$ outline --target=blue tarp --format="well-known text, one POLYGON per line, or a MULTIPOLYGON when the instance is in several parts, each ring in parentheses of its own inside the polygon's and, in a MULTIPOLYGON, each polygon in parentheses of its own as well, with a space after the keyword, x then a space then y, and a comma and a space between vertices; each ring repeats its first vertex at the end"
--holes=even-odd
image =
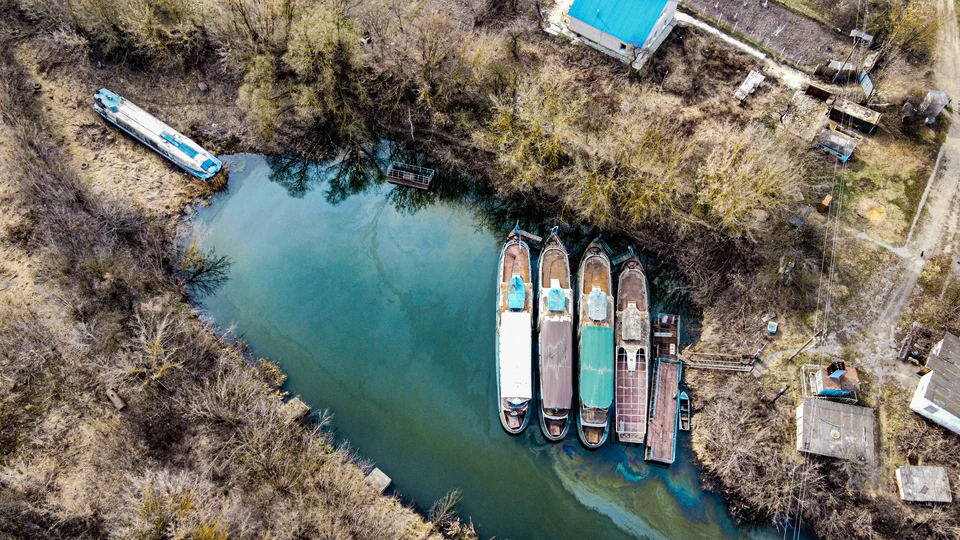
POLYGON ((582 328, 581 342, 580 373, 580 393, 583 404, 588 407, 603 408, 609 408, 613 402, 614 380, 614 342, 613 329, 608 327, 586 326, 582 328))
POLYGON ((508 287, 508 307, 512 310, 521 310, 525 307, 526 299, 526 290, 525 285, 521 277, 517 276, 513 276, 510 280, 508 287))
POLYGON ((566 306, 566 300, 567 300, 565 292, 561 289, 550 288, 548 294, 548 308, 550 311, 561 312, 565 310, 566 306))
POLYGON ((568 13, 572 17, 619 39, 624 42, 638 47, 643 45, 649 36, 667 4, 667 0, 575 0, 568 13))

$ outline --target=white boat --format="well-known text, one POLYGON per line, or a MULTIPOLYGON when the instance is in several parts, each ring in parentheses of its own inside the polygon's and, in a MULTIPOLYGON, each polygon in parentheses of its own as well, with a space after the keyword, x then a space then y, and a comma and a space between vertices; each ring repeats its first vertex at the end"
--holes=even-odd
POLYGON ((217 174, 222 168, 222 162, 217 158, 193 141, 123 97, 104 87, 96 92, 93 107, 95 111, 105 118, 193 175, 206 180, 217 174))
POLYGON ((533 291, 530 254, 528 246, 521 238, 519 228, 515 228, 508 238, 501 251, 498 269, 498 299, 496 332, 497 336, 496 362, 497 366, 498 414, 503 428, 509 433, 515 435, 520 433, 528 426, 530 413, 529 405, 533 397, 532 336, 533 291))

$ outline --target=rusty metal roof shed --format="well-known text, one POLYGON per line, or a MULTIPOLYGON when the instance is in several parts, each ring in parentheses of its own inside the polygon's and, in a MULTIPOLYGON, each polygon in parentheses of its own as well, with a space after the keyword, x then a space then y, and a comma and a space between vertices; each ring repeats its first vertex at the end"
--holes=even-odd
POLYGON ((830 112, 830 118, 842 124, 848 123, 859 130, 869 134, 875 130, 880 120, 880 113, 859 105, 846 99, 840 98, 836 99, 830 112))

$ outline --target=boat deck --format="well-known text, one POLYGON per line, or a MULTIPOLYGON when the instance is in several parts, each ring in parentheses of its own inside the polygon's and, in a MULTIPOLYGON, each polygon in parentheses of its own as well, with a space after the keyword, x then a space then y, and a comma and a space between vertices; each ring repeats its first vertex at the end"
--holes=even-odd
POLYGON ((647 440, 646 455, 647 460, 671 465, 675 459, 678 415, 677 402, 682 365, 679 361, 662 358, 655 361, 656 368, 652 411, 647 440))
POLYGON ((502 280, 499 285, 500 293, 498 297, 500 304, 498 308, 500 312, 509 311, 508 304, 507 288, 510 280, 514 273, 518 273, 526 286, 527 292, 524 311, 532 312, 533 300, 530 261, 527 246, 523 243, 513 242, 507 246, 503 256, 502 280))
POLYGON ((647 430, 647 364, 646 359, 638 359, 636 369, 632 371, 627 370, 627 360, 625 355, 618 354, 616 369, 616 430, 620 443, 642 444, 647 430))

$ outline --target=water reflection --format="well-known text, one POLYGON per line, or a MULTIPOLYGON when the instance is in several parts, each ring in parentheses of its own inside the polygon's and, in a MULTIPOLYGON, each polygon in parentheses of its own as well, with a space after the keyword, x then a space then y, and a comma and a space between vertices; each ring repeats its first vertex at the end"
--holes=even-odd
MULTIPOLYGON (((334 159, 318 161, 302 153, 266 157, 270 171, 269 180, 283 187, 291 197, 302 198, 320 184, 327 185, 323 196, 329 204, 338 205, 351 196, 376 192, 387 186, 386 172, 391 162, 401 162, 437 170, 429 191, 408 188, 394 189, 387 193, 386 199, 399 214, 412 215, 428 207, 440 204, 470 205, 476 212, 481 226, 497 237, 503 236, 511 224, 519 223, 523 229, 544 238, 554 226, 559 226, 559 234, 571 255, 574 270, 580 255, 592 239, 601 236, 613 254, 625 252, 634 242, 629 238, 567 220, 528 199, 499 197, 491 187, 457 171, 441 166, 425 155, 409 152, 405 147, 391 141, 383 141, 375 147, 359 146, 342 150, 334 159)), ((687 321, 686 335, 688 343, 699 335, 699 312, 683 286, 683 277, 679 269, 652 256, 641 248, 638 252, 646 270, 653 298, 660 299, 654 310, 697 318, 687 321)))
MULTIPOLYGON (((591 453, 573 436, 558 444, 548 443, 534 426, 519 437, 507 437, 496 420, 493 348, 496 260, 505 232, 518 220, 525 229, 540 235, 559 222, 555 215, 523 200, 499 200, 482 186, 441 167, 430 192, 386 185, 382 173, 391 158, 431 166, 426 158, 407 155, 386 143, 373 152, 327 163, 239 155, 226 158, 233 172, 230 191, 196 215, 210 230, 207 244, 237 261, 224 288, 205 302, 208 311, 224 327, 234 323, 257 354, 276 359, 290 376, 287 389, 313 406, 332 410, 339 433, 392 477, 397 491, 423 511, 450 489, 461 488, 464 498, 457 511, 477 524, 481 535, 516 538, 733 538, 745 536, 780 537, 775 531, 737 529, 718 496, 702 492, 685 433, 681 435, 677 462, 670 468, 651 466, 642 460, 642 449, 609 444, 591 453), (365 159, 375 159, 374 172, 349 172, 365 159)), ((685 297, 676 267, 645 257, 653 298, 666 311, 682 314, 684 322, 697 321, 696 311, 685 297)), ((560 233, 578 263, 579 254, 598 231, 562 221, 560 233)), ((610 234, 604 238, 616 253, 628 246, 627 239, 610 234)), ((686 339, 696 332, 685 326, 680 330, 686 339)))

